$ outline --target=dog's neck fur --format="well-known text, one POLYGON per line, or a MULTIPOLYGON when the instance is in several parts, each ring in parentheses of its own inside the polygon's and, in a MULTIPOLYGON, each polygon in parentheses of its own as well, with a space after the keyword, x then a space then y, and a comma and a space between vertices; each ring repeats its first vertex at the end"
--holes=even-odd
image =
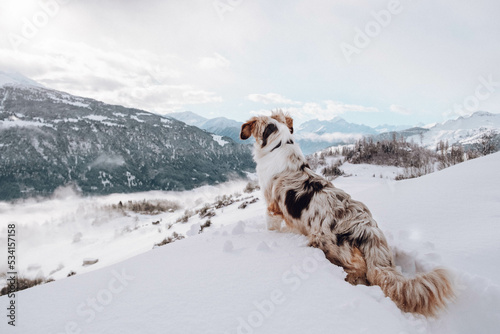
POLYGON ((257 172, 260 184, 263 189, 267 189, 271 182, 273 177, 285 171, 295 171, 300 169, 306 162, 305 158, 300 148, 295 142, 291 133, 287 129, 284 131, 280 131, 280 135, 275 139, 268 143, 265 147, 261 147, 258 143, 254 143, 254 159, 257 164, 257 172))

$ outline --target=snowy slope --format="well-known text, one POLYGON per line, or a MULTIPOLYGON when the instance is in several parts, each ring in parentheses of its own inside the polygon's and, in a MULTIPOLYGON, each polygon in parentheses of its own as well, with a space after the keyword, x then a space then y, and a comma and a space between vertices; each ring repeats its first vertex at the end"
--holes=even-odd
MULTIPOLYGON (((189 191, 179 192, 154 191, 128 194, 115 194, 98 197, 80 197, 70 188, 59 189, 53 198, 42 200, 28 200, 14 204, 0 201, 0 222, 15 223, 18 234, 22 236, 22 242, 17 249, 17 255, 24 260, 18 262, 17 269, 22 276, 30 278, 47 277, 58 280, 65 277, 72 272, 80 274, 99 269, 151 250, 158 243, 175 232, 184 235, 197 222, 192 219, 185 224, 175 222, 188 210, 200 208, 207 203, 212 203, 218 197, 240 191, 245 187, 246 181, 224 183, 218 186, 206 186, 189 191), (170 211, 152 214, 111 209, 111 206, 119 203, 153 201, 158 199, 178 205, 170 211), (96 264, 89 266, 83 266, 83 259, 98 259, 96 264)), ((0 250, 6 243, 7 227, 1 223, 0 228, 0 250)), ((6 262, 0 260, 0 273, 8 271, 6 262)), ((0 286, 4 286, 5 278, 0 275, 0 286)))
MULTIPOLYGON (((18 331, 25 333, 320 333, 497 333, 500 326, 500 242, 500 197, 498 169, 500 158, 499 153, 461 164, 421 178, 397 182, 369 176, 338 178, 334 184, 366 203, 386 234, 396 254, 396 261, 406 274, 429 269, 436 265, 445 265, 455 272, 458 298, 439 319, 427 319, 402 313, 382 293, 379 287, 351 286, 343 280, 344 272, 327 261, 321 251, 307 247, 303 236, 266 231, 264 220, 264 204, 262 200, 241 210, 236 203, 225 208, 212 218, 213 226, 203 232, 104 268, 23 291, 18 294, 18 331)), ((196 231, 197 218, 193 217, 183 228, 196 231)), ((0 300, 0 308, 5 310, 8 300, 4 295, 0 300)), ((3 334, 8 328, 4 319, 0 325, 3 334)))

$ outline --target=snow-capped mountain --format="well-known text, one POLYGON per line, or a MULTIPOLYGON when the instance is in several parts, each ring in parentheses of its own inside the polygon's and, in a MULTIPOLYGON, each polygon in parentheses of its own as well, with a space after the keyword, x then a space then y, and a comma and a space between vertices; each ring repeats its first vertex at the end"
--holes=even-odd
POLYGON ((254 141, 243 141, 239 138, 242 122, 240 122, 223 117, 219 117, 211 119, 206 118, 189 111, 181 112, 168 114, 167 116, 171 117, 190 125, 195 126, 199 128, 207 131, 214 134, 231 138, 234 141, 238 143, 243 143, 247 144, 254 141))
POLYGON ((253 169, 254 164, 248 147, 234 143, 231 139, 218 137, 176 120, 159 116, 145 111, 107 104, 94 100, 36 86, 6 83, 0 89, 0 153, 2 158, 0 162, 0 201, 22 197, 51 194, 57 187, 70 183, 78 187, 86 194, 96 194, 153 190, 190 189, 197 186, 222 182, 253 169))
POLYGON ((242 123, 223 117, 218 117, 216 118, 207 120, 202 126, 201 128, 211 133, 219 135, 228 137, 239 143, 244 143, 248 144, 249 142, 242 141, 239 137, 242 123))
MULTIPOLYGON (((440 140, 448 141, 449 145, 461 143, 465 146, 477 144, 485 134, 491 134, 495 143, 500 149, 500 115, 486 112, 477 112, 469 116, 430 125, 423 125, 415 127, 403 126, 381 125, 373 128, 368 126, 348 122, 340 117, 336 117, 329 121, 315 119, 306 122, 295 128, 295 136, 304 154, 308 155, 332 146, 352 143, 363 137, 370 137, 374 139, 392 139, 394 135, 398 140, 402 138, 417 143, 433 150, 440 140)), ((238 142, 246 143, 239 140, 239 133, 242 123, 225 118, 207 119, 191 112, 185 112, 168 115, 216 134, 227 136, 238 142)))
POLYGON ((316 120, 318 119, 307 121, 296 128, 296 136, 297 140, 300 145, 303 152, 307 155, 331 146, 335 145, 352 143, 364 136, 376 134, 376 130, 368 126, 351 123, 346 121, 340 117, 336 117, 331 120, 316 120))
POLYGON ((404 138, 408 140, 433 150, 441 140, 451 145, 460 143, 466 147, 476 145, 486 135, 490 136, 493 143, 500 149, 500 114, 494 114, 487 112, 477 112, 471 115, 428 126, 413 127, 381 125, 375 128, 349 123, 338 117, 330 121, 321 121, 315 120, 304 123, 297 130, 297 136, 304 152, 308 154, 334 145, 350 143, 362 137, 371 137, 375 140, 380 139, 392 139, 394 135, 398 139, 404 138))
POLYGON ((495 114, 487 112, 479 111, 468 116, 460 117, 454 120, 449 120, 441 124, 437 124, 425 131, 422 135, 418 134, 412 136, 408 136, 406 140, 412 140, 416 143, 420 143, 427 148, 434 149, 440 141, 448 142, 450 146, 451 144, 473 145, 479 142, 484 135, 490 134, 494 137, 499 137, 500 131, 500 114, 495 114))
MULTIPOLYGON (((360 138, 365 135, 376 134, 377 130, 367 126, 350 123, 339 117, 329 121, 312 120, 304 123, 295 129, 295 136, 303 151, 307 155, 333 145, 339 144, 350 143, 360 138)), ((186 112, 174 113, 167 115, 187 123, 200 128, 212 133, 229 137, 237 142, 244 143, 252 143, 252 140, 242 141, 238 138, 243 123, 222 117, 211 119, 207 119, 194 113, 188 111, 186 112)))
POLYGON ((181 112, 171 113, 166 116, 176 119, 185 123, 189 125, 194 126, 201 128, 202 128, 203 124, 208 121, 208 119, 204 117, 190 111, 184 111, 186 112, 181 112))
POLYGON ((379 133, 395 132, 400 131, 401 131, 412 128, 412 126, 410 125, 396 125, 382 124, 384 125, 379 125, 373 128, 373 129, 379 133))
POLYGON ((336 133, 353 134, 373 134, 377 132, 371 127, 365 125, 361 125, 348 122, 342 118, 337 116, 330 120, 317 120, 317 119, 308 121, 302 124, 297 128, 297 132, 308 133, 314 133, 320 136, 326 134, 336 133))
POLYGON ((33 80, 28 78, 21 74, 17 72, 8 71, 4 71, 0 70, 0 87, 8 84, 11 85, 21 85, 21 86, 25 85, 39 87, 44 87, 43 85, 33 80))

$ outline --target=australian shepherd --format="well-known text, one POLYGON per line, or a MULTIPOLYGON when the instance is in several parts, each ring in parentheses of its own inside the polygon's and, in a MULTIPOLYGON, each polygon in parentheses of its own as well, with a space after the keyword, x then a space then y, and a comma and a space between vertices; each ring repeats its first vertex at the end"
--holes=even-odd
POLYGON ((434 317, 454 295, 449 273, 445 269, 437 268, 427 273, 419 273, 413 278, 406 277, 395 268, 394 259, 383 232, 379 229, 368 208, 362 203, 351 198, 346 192, 337 188, 330 182, 310 169, 299 146, 293 141, 293 119, 279 110, 270 116, 254 117, 241 126, 240 138, 244 140, 251 136, 255 137, 254 153, 259 181, 267 204, 267 225, 270 230, 280 230, 284 220, 286 230, 302 234, 308 238, 310 246, 320 248, 331 263, 343 267, 347 275, 346 280, 352 284, 379 285, 387 297, 394 301, 401 310, 434 317))

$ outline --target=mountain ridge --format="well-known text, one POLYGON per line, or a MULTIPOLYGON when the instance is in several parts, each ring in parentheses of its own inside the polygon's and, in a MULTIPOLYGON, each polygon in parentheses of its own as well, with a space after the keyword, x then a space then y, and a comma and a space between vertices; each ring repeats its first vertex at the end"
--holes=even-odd
MULTIPOLYGON (((431 125, 403 126, 382 125, 374 127, 349 122, 338 116, 330 120, 322 121, 318 119, 309 120, 296 127, 295 132, 296 139, 304 153, 308 155, 325 149, 332 146, 350 144, 363 137, 369 137, 377 140, 392 139, 395 135, 397 139, 403 138, 409 141, 413 141, 431 149, 435 148, 439 141, 448 141, 449 145, 460 144, 468 146, 477 144, 484 135, 493 136, 493 140, 500 148, 500 114, 483 111, 478 111, 470 115, 460 117, 431 125)), ((184 113, 177 113, 182 120, 196 119, 196 115, 203 120, 200 126, 210 132, 224 135, 239 141, 240 126, 244 123, 222 118, 232 126, 226 129, 222 126, 215 127, 204 126, 217 119, 208 119, 191 112, 184 113)))

